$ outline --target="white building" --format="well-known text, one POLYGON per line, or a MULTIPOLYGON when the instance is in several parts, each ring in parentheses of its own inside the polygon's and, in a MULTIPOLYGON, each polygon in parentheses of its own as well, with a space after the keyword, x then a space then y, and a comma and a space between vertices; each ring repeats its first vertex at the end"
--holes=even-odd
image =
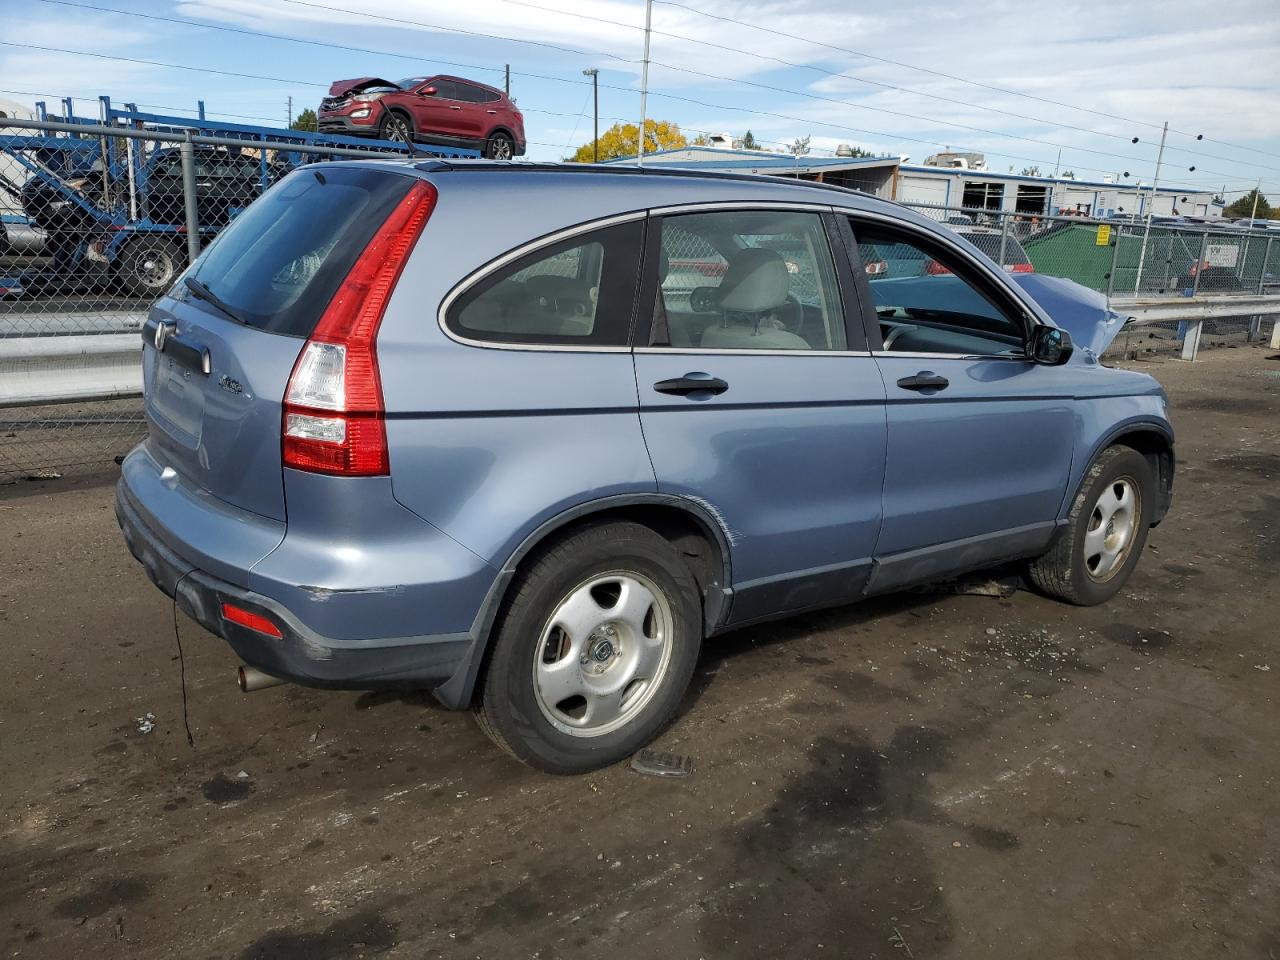
POLYGON ((1156 189, 1153 202, 1150 185, 996 173, 982 170, 903 164, 899 169, 894 199, 907 204, 925 204, 943 207, 1013 212, 1034 216, 1074 213, 1095 217, 1146 216, 1149 206, 1155 216, 1221 217, 1224 203, 1213 191, 1162 184, 1156 189))

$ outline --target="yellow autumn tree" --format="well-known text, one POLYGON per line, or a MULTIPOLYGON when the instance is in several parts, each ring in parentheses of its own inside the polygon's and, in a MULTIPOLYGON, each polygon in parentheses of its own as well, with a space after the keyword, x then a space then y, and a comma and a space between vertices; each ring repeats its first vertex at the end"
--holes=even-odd
MULTIPOLYGON (((638 151, 638 125, 634 123, 616 123, 599 136, 599 161, 635 156, 638 151)), ((646 141, 645 152, 683 148, 689 144, 676 122, 645 120, 646 141)), ((574 162, 594 162, 593 142, 589 141, 575 151, 570 160, 574 162)))

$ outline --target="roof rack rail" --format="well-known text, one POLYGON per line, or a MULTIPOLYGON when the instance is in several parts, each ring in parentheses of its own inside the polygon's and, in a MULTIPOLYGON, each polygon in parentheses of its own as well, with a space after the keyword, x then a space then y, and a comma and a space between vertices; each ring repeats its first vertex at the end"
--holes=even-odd
POLYGON ((430 160, 416 165, 418 169, 429 172, 549 172, 580 174, 671 177, 678 178, 723 180, 792 185, 807 188, 868 196, 874 195, 845 186, 767 174, 739 173, 723 171, 703 171, 684 169, 668 169, 625 165, 545 162, 527 162, 430 160))

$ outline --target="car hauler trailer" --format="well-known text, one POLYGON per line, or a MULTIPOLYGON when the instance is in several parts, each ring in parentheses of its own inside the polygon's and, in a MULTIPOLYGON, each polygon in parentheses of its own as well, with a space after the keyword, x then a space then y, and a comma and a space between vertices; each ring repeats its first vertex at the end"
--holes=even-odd
MULTIPOLYGON (((73 293, 113 286, 137 297, 153 298, 167 289, 185 265, 192 249, 198 249, 276 180, 300 165, 354 154, 405 154, 405 143, 210 120, 201 101, 195 118, 142 112, 133 104, 115 108, 108 97, 100 97, 97 119, 75 115, 71 99, 62 100, 62 116, 50 115, 44 102, 37 103, 35 120, 0 120, 0 154, 6 158, 6 177, 0 188, 21 211, 5 229, 26 242, 15 254, 41 253, 41 262, 0 280, 9 297, 73 293), (188 194, 194 194, 196 244, 189 243, 188 194), (190 158, 183 158, 183 144, 190 142, 190 158)), ((414 155, 441 157, 478 157, 476 149, 414 145, 414 155)))

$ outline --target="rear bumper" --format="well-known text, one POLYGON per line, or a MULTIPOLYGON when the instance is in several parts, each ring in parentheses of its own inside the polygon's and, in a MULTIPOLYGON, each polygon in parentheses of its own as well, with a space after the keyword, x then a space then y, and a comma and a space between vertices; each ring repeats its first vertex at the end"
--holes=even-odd
POLYGON ((479 630, 456 633, 354 640, 326 636, 311 628, 289 606, 260 592, 238 586, 211 573, 175 552, 149 524, 124 478, 116 489, 116 517, 130 551, 144 568, 150 580, 207 630, 225 640, 245 663, 274 676, 306 686, 336 689, 433 689, 447 706, 466 706, 483 646, 474 639, 479 630), (222 618, 222 605, 226 602, 266 617, 283 633, 279 639, 222 618))

